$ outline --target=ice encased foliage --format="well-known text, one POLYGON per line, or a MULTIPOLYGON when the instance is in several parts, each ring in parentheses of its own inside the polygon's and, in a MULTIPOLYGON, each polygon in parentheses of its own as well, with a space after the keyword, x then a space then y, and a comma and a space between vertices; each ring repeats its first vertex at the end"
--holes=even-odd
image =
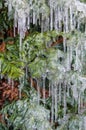
POLYGON ((77 115, 75 116, 71 116, 70 119, 64 122, 63 122, 62 126, 57 128, 57 130, 69 130, 67 129, 72 130, 80 130, 78 129, 82 130, 86 130, 85 119, 86 121, 86 116, 84 115, 77 115))
POLYGON ((74 1, 70 0, 71 1, 65 0, 58 1, 54 0, 47 0, 49 1, 44 0, 40 1, 35 0, 17 0, 19 1, 13 0, 14 1, 8 0, 4 0, 7 2, 8 6, 8 12, 14 10, 14 27, 18 22, 19 34, 21 34, 22 38, 24 37, 24 34, 27 28, 30 28, 30 23, 33 22, 33 24, 37 24, 37 20, 41 21, 40 22, 42 31, 48 30, 50 29, 51 30, 55 29, 57 30, 61 30, 61 24, 62 20, 65 26, 66 24, 66 31, 68 31, 68 22, 69 20, 71 25, 72 24, 70 28, 73 29, 75 25, 74 24, 74 19, 76 19, 75 16, 76 18, 79 14, 79 20, 85 17, 86 17, 86 5, 80 2, 81 1, 73 0, 74 1), (70 10, 70 19, 68 15, 68 14, 70 10), (45 28, 45 24, 46 22, 46 26, 45 28), (50 17, 49 15, 50 13, 50 17), (73 14, 73 18, 72 16, 73 14), (49 22, 50 20, 50 24, 49 22))
POLYGON ((21 127, 22 130, 33 130, 37 129, 38 130, 42 129, 43 130, 52 130, 52 129, 48 120, 49 120, 49 111, 42 106, 40 105, 38 105, 38 98, 37 94, 33 88, 31 88, 30 95, 31 93, 30 99, 19 100, 14 103, 11 104, 3 108, 2 112, 3 114, 4 119, 7 120, 8 124, 7 124, 9 128, 12 125, 15 130, 21 127), (6 115, 8 112, 9 117, 6 117, 6 115))
MULTIPOLYGON (((49 1, 44 0, 40 1, 35 0, 20 0, 16 1, 6 0, 8 4, 8 8, 9 12, 14 9, 14 30, 18 25, 18 31, 20 35, 20 53, 22 50, 22 39, 24 38, 26 30, 30 28, 30 23, 37 24, 37 20, 39 20, 39 23, 41 27, 41 32, 43 32, 49 30, 55 30, 59 32, 63 32, 62 37, 63 35, 63 40, 64 52, 59 51, 55 51, 49 50, 52 54, 53 52, 53 58, 50 54, 48 60, 49 65, 44 61, 39 60, 38 56, 35 61, 36 68, 35 69, 34 63, 29 65, 30 69, 32 67, 31 71, 33 72, 31 73, 36 73, 37 71, 40 76, 45 74, 46 72, 45 67, 46 69, 46 66, 50 73, 49 77, 52 82, 51 92, 55 92, 55 86, 57 89, 60 80, 64 86, 64 91, 62 95, 59 95, 62 97, 64 110, 64 115, 65 115, 67 108, 67 100, 66 96, 67 96, 65 89, 69 87, 72 89, 73 95, 73 96, 78 103, 78 112, 80 112, 81 108, 81 102, 83 99, 84 90, 86 89, 86 73, 84 68, 85 68, 86 63, 85 58, 86 54, 86 24, 85 26, 86 21, 86 4, 83 3, 77 0, 57 0, 59 1, 53 0, 47 0, 49 1), (80 30, 80 27, 82 23, 84 23, 85 27, 83 34, 80 30), (58 62, 59 56, 63 59, 62 62, 58 62), (39 68, 42 64, 41 70, 41 72, 39 68), (63 52, 63 55, 59 55, 62 54, 63 52)), ((28 54, 29 60, 32 53, 33 52, 30 52, 34 49, 33 47, 35 43, 31 46, 31 50, 30 49, 28 54)), ((43 45, 43 40, 39 38, 36 37, 36 42, 38 41, 39 44, 42 43, 43 45)), ((55 96, 59 97, 58 96, 58 94, 54 96, 54 93, 52 96, 52 102, 56 101, 55 96)), ((52 103, 52 114, 54 110, 54 107, 57 105, 52 103)), ((39 53, 43 54, 46 51, 43 51, 41 47, 39 53)), ((58 101, 57 99, 57 103, 58 105, 58 101)), ((37 46, 41 46, 39 45, 37 45, 37 46)))

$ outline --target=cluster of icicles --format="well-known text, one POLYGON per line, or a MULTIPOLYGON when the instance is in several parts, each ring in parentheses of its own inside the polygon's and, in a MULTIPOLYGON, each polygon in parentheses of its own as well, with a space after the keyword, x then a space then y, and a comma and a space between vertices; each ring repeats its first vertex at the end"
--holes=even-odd
MULTIPOLYGON (((45 16, 47 17, 44 16, 44 12, 39 13, 40 8, 39 7, 36 13, 32 7, 34 7, 33 4, 34 3, 30 0, 29 3, 30 1, 29 5, 25 0, 7 0, 8 2, 8 7, 9 13, 14 7, 14 37, 15 35, 15 28, 18 27, 18 32, 20 35, 20 52, 22 49, 22 39, 24 38, 26 30, 30 28, 30 23, 36 24, 37 26, 37 21, 38 21, 41 28, 41 32, 43 32, 49 30, 58 30, 56 31, 67 33, 77 29, 78 31, 79 29, 82 18, 86 16, 85 11, 86 13, 86 5, 76 0, 70 0, 70 2, 66 0, 65 1, 51 0, 48 1, 49 9, 50 12, 45 16)), ((81 96, 81 93, 84 92, 84 91, 86 87, 86 78, 80 77, 78 74, 78 78, 82 83, 79 89, 78 86, 77 88, 78 84, 76 81, 73 86, 69 82, 64 79, 66 78, 60 79, 59 83, 58 80, 57 80, 53 82, 51 78, 52 83, 49 86, 49 95, 52 95, 51 117, 51 120, 52 122, 57 121, 58 117, 57 112, 58 114, 58 105, 59 103, 62 104, 63 108, 64 117, 66 116, 67 108, 67 103, 66 99, 67 95, 70 95, 69 90, 71 87, 72 89, 74 98, 77 100, 78 104, 78 112, 80 112, 82 107, 83 107, 83 96, 81 96), (79 92, 79 90, 82 86, 82 91, 80 90, 79 92), (54 115, 55 115, 55 119, 54 120, 54 115)), ((66 75, 66 72, 71 70, 71 63, 73 56, 73 48, 75 47, 75 51, 76 55, 75 62, 74 70, 75 70, 79 71, 79 75, 82 70, 82 65, 84 61, 83 62, 84 55, 83 53, 86 48, 85 37, 83 42, 82 38, 78 37, 78 42, 76 47, 73 42, 71 45, 68 44, 64 36, 64 44, 63 42, 64 48, 64 53, 66 50, 66 46, 67 48, 67 63, 64 70, 64 75, 66 75)), ((45 89, 45 81, 44 79, 43 85, 43 89, 45 89)), ((40 97, 38 92, 38 104, 40 101, 40 97)), ((46 102, 45 93, 44 96, 44 105, 46 102)), ((73 77, 72 75, 72 79, 76 77, 73 77)), ((38 3, 40 3, 39 0, 38 3)), ((21 93, 20 96, 21 98, 21 93)))
MULTIPOLYGON (((15 35, 15 28, 18 27, 18 32, 20 35, 20 51, 22 48, 22 39, 24 38, 26 30, 30 28, 30 23, 37 24, 35 25, 39 24, 42 32, 44 31, 51 30, 56 29, 54 30, 68 32, 75 29, 76 27, 76 22, 78 23, 82 18, 86 16, 86 5, 77 0, 69 0, 71 1, 65 0, 48 0, 47 3, 47 7, 45 3, 47 1, 45 0, 41 1, 33 0, 27 1, 29 0, 4 0, 7 1, 8 7, 8 13, 14 9, 14 37, 15 35)), ((79 27, 78 25, 77 29, 79 27)))

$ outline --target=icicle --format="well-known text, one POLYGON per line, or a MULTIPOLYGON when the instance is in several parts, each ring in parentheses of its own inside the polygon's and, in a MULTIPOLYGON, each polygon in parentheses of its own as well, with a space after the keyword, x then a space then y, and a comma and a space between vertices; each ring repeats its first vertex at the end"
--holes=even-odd
POLYGON ((76 12, 73 17, 73 24, 75 30, 76 28, 77 21, 76 18, 76 12))
POLYGON ((70 29, 72 32, 73 28, 73 18, 72 7, 70 5, 70 29))
POLYGON ((21 88, 19 88, 19 98, 20 100, 22 96, 21 95, 21 88))
POLYGON ((61 29, 62 24, 61 26, 62 21, 61 10, 59 6, 58 8, 58 23, 59 31, 63 31, 61 29))
POLYGON ((39 82, 40 81, 36 80, 37 81, 37 85, 38 95, 38 106, 40 103, 40 91, 39 82))
POLYGON ((30 22, 33 23, 33 13, 31 11, 30 16, 30 22))
POLYGON ((80 97, 80 108, 83 109, 83 97, 80 97))
POLYGON ((37 23, 36 22, 36 15, 34 11, 33 12, 33 24, 37 23))
POLYGON ((27 29, 26 22, 26 17, 24 13, 23 17, 19 17, 18 20, 18 32, 20 35, 20 37, 24 38, 25 37, 26 27, 27 29))
POLYGON ((59 102, 61 105, 61 80, 59 83, 59 102))
POLYGON ((66 84, 64 80, 64 118, 66 115, 67 106, 66 101, 66 84))
POLYGON ((27 21, 27 28, 30 29, 30 16, 28 16, 27 21))
POLYGON ((84 130, 86 130, 86 115, 84 118, 84 130))
POLYGON ((46 77, 44 73, 43 78, 43 91, 44 89, 43 93, 43 97, 44 107, 45 105, 45 101, 46 103, 45 98, 45 79, 46 77))
POLYGON ((43 18, 43 14, 42 13, 41 20, 41 32, 45 31, 44 30, 43 18))
POLYGON ((23 75, 22 80, 22 87, 24 87, 25 79, 23 75))
POLYGON ((69 98, 70 92, 69 94, 70 85, 68 83, 67 88, 67 95, 69 98))
POLYGON ((10 86, 11 82, 11 78, 8 77, 8 83, 10 86))
POLYGON ((55 21, 54 26, 55 30, 58 30, 58 9, 57 8, 59 7, 56 7, 54 11, 55 13, 55 21))
POLYGON ((63 31, 62 28, 62 20, 63 22, 62 14, 63 10, 62 7, 58 7, 58 21, 59 31, 63 31))
MULTIPOLYGON (((24 36, 25 31, 24 33, 24 29, 23 25, 24 27, 22 20, 22 18, 19 18, 18 21, 18 32, 20 35, 20 40, 19 51, 21 52, 22 50, 22 40, 24 36)), ((20 54, 20 59, 21 57, 21 53, 20 54)))
POLYGON ((47 18, 46 20, 45 18, 44 26, 45 24, 44 29, 45 33, 48 29, 49 31, 50 26, 49 28, 49 18, 47 18))
POLYGON ((17 27, 17 16, 18 18, 17 13, 15 9, 14 18, 14 27, 17 27))
POLYGON ((49 98, 51 95, 51 85, 49 81, 49 98))
POLYGON ((14 29, 14 38, 16 35, 15 30, 15 26, 14 29))
POLYGON ((78 113, 80 113, 80 97, 81 95, 79 91, 78 96, 78 113))
POLYGON ((14 17, 14 38, 16 34, 15 29, 16 27, 17 29, 17 12, 15 10, 14 17))
POLYGON ((77 28, 79 32, 80 26, 80 20, 78 16, 77 21, 77 28))
POLYGON ((52 83, 52 101, 51 114, 51 121, 52 125, 54 121, 54 104, 55 106, 54 101, 54 87, 52 83))
POLYGON ((1 74, 1 79, 5 76, 1 74))
POLYGON ((22 36, 24 39, 25 35, 25 34, 27 30, 26 20, 26 16, 24 16, 22 20, 23 30, 23 34, 22 36))
POLYGON ((67 70, 70 70, 71 66, 70 59, 70 48, 71 47, 67 46, 67 70))
POLYGON ((73 55, 73 51, 72 44, 69 49, 70 51, 70 58, 69 56, 70 60, 70 64, 72 61, 73 55))
POLYGON ((40 26, 41 24, 40 14, 39 17, 38 22, 40 26))
POLYGON ((63 42, 64 52, 66 52, 66 39, 67 38, 63 37, 63 42))
POLYGON ((50 5, 50 30, 53 30, 53 9, 50 5))
POLYGON ((30 83, 31 89, 33 86, 33 79, 31 78, 30 83))
POLYGON ((23 85, 22 78, 23 77, 20 77, 19 80, 20 83, 18 87, 19 87, 19 98, 20 100, 22 96, 21 93, 23 85))
POLYGON ((86 23, 85 25, 85 36, 86 34, 86 23))
POLYGON ((57 87, 56 85, 54 90, 55 90, 54 94, 55 92, 55 123, 57 120, 57 87))
POLYGON ((85 39, 86 34, 83 38, 83 53, 86 49, 86 37, 85 39))
POLYGON ((19 55, 20 53, 20 58, 21 60, 21 56, 22 46, 22 37, 20 33, 20 40, 19 44, 20 42, 19 49, 19 53, 20 51, 19 55))
POLYGON ((8 16, 12 10, 12 5, 11 0, 8 0, 8 16))
POLYGON ((73 96, 76 101, 78 100, 78 94, 77 85, 72 85, 71 87, 73 92, 73 96))
POLYGON ((12 81, 12 90, 14 87, 14 80, 12 79, 11 83, 12 81))
POLYGON ((81 45, 81 61, 83 65, 84 55, 84 47, 85 46, 81 45))
POLYGON ((26 64, 25 71, 25 76, 27 80, 28 77, 28 68, 26 64))
POLYGON ((68 20, 68 8, 65 8, 65 19, 66 17, 65 22, 65 32, 66 32, 70 31, 68 29, 68 23, 69 25, 68 20))
POLYGON ((76 57, 75 66, 75 70, 78 70, 78 48, 76 46, 76 57))

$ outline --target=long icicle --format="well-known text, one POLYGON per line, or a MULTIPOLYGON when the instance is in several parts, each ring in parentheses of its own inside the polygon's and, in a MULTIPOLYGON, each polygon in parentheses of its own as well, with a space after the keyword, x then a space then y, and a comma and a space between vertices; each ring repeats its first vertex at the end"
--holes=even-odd
POLYGON ((66 39, 64 35, 63 40, 63 42, 64 52, 66 52, 66 39))
POLYGON ((54 91, 55 95, 55 122, 57 122, 57 109, 58 111, 57 106, 58 108, 57 101, 58 100, 57 97, 58 97, 57 94, 57 87, 58 87, 55 83, 55 90, 54 88, 55 93, 54 91))
POLYGON ((66 82, 64 80, 64 118, 66 115, 67 106, 66 101, 66 82))
POLYGON ((49 80, 49 98, 51 95, 51 85, 49 80))
POLYGON ((14 18, 14 38, 16 35, 16 30, 15 30, 17 27, 17 13, 15 9, 14 18))
POLYGON ((72 42, 69 48, 70 52, 70 58, 69 56, 70 60, 70 65, 72 63, 73 55, 73 49, 72 42))
POLYGON ((45 98, 45 78, 46 78, 44 74, 43 76, 43 99, 44 105, 45 107, 45 101, 46 103, 45 98))
POLYGON ((80 103, 80 107, 82 111, 83 108, 83 97, 81 96, 80 103))
POLYGON ((44 29, 43 18, 43 13, 41 16, 41 31, 42 33, 44 29))
POLYGON ((78 70, 79 69, 79 65, 78 60, 79 62, 78 51, 78 45, 76 48, 76 53, 75 66, 75 70, 78 70))
POLYGON ((85 36, 86 34, 86 22, 85 24, 85 36))
POLYGON ((61 29, 61 21, 62 23, 61 19, 62 21, 61 16, 61 9, 62 8, 58 7, 58 23, 59 31, 63 31, 61 29))
POLYGON ((51 5, 50 8, 50 30, 53 30, 53 9, 51 5))
POLYGON ((8 0, 8 16, 12 10, 12 5, 11 0, 8 0))
POLYGON ((36 15, 34 11, 33 12, 33 24, 37 23, 36 22, 36 15))
POLYGON ((67 95, 69 98, 70 94, 70 84, 67 84, 67 95))
POLYGON ((81 101, 80 97, 81 95, 79 91, 78 93, 78 113, 80 113, 80 99, 81 101))
POLYGON ((71 66, 70 59, 70 48, 71 47, 67 46, 67 70, 70 70, 71 66))
POLYGON ((19 99, 21 99, 22 95, 22 91, 24 84, 24 76, 22 77, 20 77, 19 80, 20 83, 18 87, 19 87, 19 99))
POLYGON ((82 43, 81 46, 81 61, 83 65, 84 57, 84 47, 82 43))
POLYGON ((27 23, 27 28, 30 29, 30 16, 28 14, 27 23))
POLYGON ((20 40, 19 44, 20 42, 19 49, 19 53, 20 51, 19 55, 20 53, 20 59, 23 57, 21 57, 22 45, 22 36, 20 32, 20 40))
POLYGON ((54 10, 55 17, 55 21, 54 26, 55 30, 58 30, 58 8, 57 6, 54 10))
POLYGON ((68 25, 69 27, 68 22, 68 8, 65 8, 65 19, 66 17, 65 21, 66 19, 65 24, 65 28, 66 34, 69 30, 69 29, 68 25))
POLYGON ((54 120, 54 87, 52 83, 52 100, 51 113, 51 124, 53 124, 54 120))
POLYGON ((59 102, 61 105, 61 98, 62 100, 61 95, 61 90, 62 92, 61 88, 62 90, 61 85, 61 80, 59 83, 59 102))
POLYGON ((73 15, 72 10, 72 6, 70 6, 70 29, 72 32, 73 28, 73 16, 72 18, 73 15))
POLYGON ((37 81, 37 85, 38 95, 38 106, 40 103, 40 89, 39 84, 39 80, 35 80, 37 81))
POLYGON ((18 87, 19 87, 19 99, 21 99, 21 78, 19 78, 19 81, 20 83, 18 87))

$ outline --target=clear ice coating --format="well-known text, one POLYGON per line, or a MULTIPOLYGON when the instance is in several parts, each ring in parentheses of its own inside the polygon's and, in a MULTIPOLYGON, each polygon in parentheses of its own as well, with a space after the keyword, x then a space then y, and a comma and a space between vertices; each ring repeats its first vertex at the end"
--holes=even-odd
MULTIPOLYGON (((37 24, 37 19, 39 22, 40 27, 41 25, 41 32, 46 31, 47 31, 46 28, 49 30, 56 30, 60 32, 69 33, 74 31, 77 29, 79 32, 81 21, 84 19, 82 18, 86 18, 86 4, 84 4, 77 0, 47 0, 49 11, 46 11, 45 7, 43 11, 42 12, 40 6, 36 9, 34 11, 34 5, 32 1, 33 0, 10 0, 6 0, 8 3, 8 14, 13 9, 15 10, 14 17, 14 37, 15 35, 15 28, 18 27, 18 32, 20 36, 20 46, 19 50, 21 53, 22 49, 22 40, 25 36, 25 33, 27 29, 30 29, 30 23, 33 22, 33 24, 37 24), (41 14, 40 12, 41 10, 41 14)), ((81 105, 82 99, 80 91, 80 88, 77 87, 80 86, 76 83, 75 78, 78 82, 79 78, 79 75, 82 69, 83 60, 85 56, 84 55, 83 51, 86 51, 86 38, 81 38, 85 40, 83 42, 78 34, 78 39, 77 37, 79 43, 75 43, 75 41, 72 41, 72 43, 67 43, 67 39, 64 35, 63 38, 64 53, 66 53, 67 54, 65 66, 64 64, 63 68, 64 66, 66 67, 65 72, 62 72, 60 67, 59 72, 60 70, 58 77, 61 76, 60 81, 58 79, 57 77, 56 82, 58 81, 58 85, 55 85, 57 84, 53 82, 53 85, 49 84, 49 97, 50 95, 52 96, 51 115, 51 121, 53 124, 54 120, 54 113, 55 115, 55 122, 57 119, 58 103, 63 103, 64 110, 63 108, 64 117, 65 115, 66 117, 67 106, 66 101, 67 103, 66 98, 67 94, 66 93, 66 87, 68 87, 67 90, 69 96, 69 88, 67 85, 69 81, 68 80, 68 79, 73 81, 73 85, 70 84, 70 88, 72 89, 73 95, 73 96, 77 102, 78 99, 78 112, 80 112, 81 105), (66 72, 71 71, 71 69, 73 68, 76 73, 79 73, 72 76, 66 78, 65 81, 63 80, 66 72), (75 63, 72 63, 74 53, 75 53, 75 63), (63 94, 62 92, 62 83, 64 86, 63 94), (76 45, 74 47, 74 44, 78 44, 76 45), (59 74, 62 73, 62 76, 59 74), (57 86, 58 88, 58 93, 57 90, 57 86), (71 67, 71 63, 72 64, 72 68, 71 67), (81 52, 81 53, 78 52, 82 51, 81 52), (81 47, 81 51, 80 49, 81 47), (65 82, 65 86, 64 84, 65 82)), ((86 81, 85 83, 82 79, 81 81, 84 86, 84 91, 86 87, 86 81)), ((38 105, 40 101, 39 89, 38 90, 38 105)), ((43 89, 45 89, 45 77, 43 80, 43 89)), ((46 103, 45 93, 43 94, 44 104, 46 103)), ((86 118, 85 116, 84 124, 85 130, 86 130, 86 118)), ((21 87, 20 89, 20 99, 21 97, 21 87)), ((85 26, 85 35, 86 33, 86 24, 85 26)), ((27 68, 26 70, 26 76, 27 74, 27 68)), ((38 0, 39 6, 40 4, 38 0)), ((20 57, 21 59, 21 55, 20 53, 20 57)), ((0 65, 1 67, 1 63, 0 61, 0 65)), ((1 72, 1 68, 0 66, 0 70, 1 72)), ((10 79, 8 79, 9 81, 10 83, 10 79)), ((57 67, 58 69, 58 64, 57 67)), ((51 81, 53 80, 52 78, 51 81)), ((31 85, 32 87, 32 82, 31 85)))
MULTIPOLYGON (((47 13, 49 12, 45 10, 47 10, 45 6, 45 9, 41 8, 40 5, 43 4, 44 6, 44 1, 40 2, 38 0, 38 7, 36 8, 34 8, 34 4, 32 0, 28 1, 29 0, 21 0, 15 1, 17 0, 10 1, 12 0, 6 0, 8 4, 8 12, 10 15, 10 11, 13 9, 15 10, 14 13, 14 37, 15 35, 15 29, 18 25, 18 34, 19 32, 21 39, 20 37, 20 42, 21 42, 23 41, 21 40, 25 37, 25 33, 27 29, 30 29, 30 22, 33 22, 33 24, 37 24, 37 19, 40 22, 41 26, 41 32, 46 31, 46 27, 48 30, 52 30, 54 29, 60 31, 68 32, 74 30, 76 27, 76 23, 78 23, 78 24, 77 28, 79 29, 80 22, 85 16, 86 18, 86 5, 80 2, 81 1, 73 0, 74 1, 70 0, 71 1, 65 0, 57 0, 59 1, 53 0, 49 0, 47 1, 49 10, 50 10, 50 13, 47 13), (82 17, 80 14, 80 18, 78 12, 82 12, 82 17), (47 22, 45 25, 45 21, 47 22), (50 27, 47 27, 48 26, 50 27)), ((20 52, 21 50, 21 45, 22 47, 21 43, 20 44, 20 52)), ((65 44, 65 40, 64 43, 65 44)), ((65 49, 65 45, 64 46, 65 49)))
MULTIPOLYGON (((64 28, 65 31, 68 32, 70 27, 70 30, 73 30, 75 27, 76 20, 74 19, 77 17, 77 13, 74 13, 78 11, 82 12, 83 16, 82 14, 81 18, 86 16, 86 12, 85 14, 86 9, 86 5, 80 2, 81 1, 74 0, 70 0, 70 2, 67 0, 61 0, 63 1, 57 0, 59 1, 53 0, 48 0, 48 4, 50 8, 50 16, 48 13, 47 17, 42 18, 45 19, 43 18, 47 19, 49 16, 50 20, 50 30, 56 29, 57 31, 59 28, 60 32, 62 27, 61 23, 63 22, 65 27, 64 28)), ((22 31, 24 31, 25 34, 24 28, 27 28, 27 25, 25 23, 26 19, 28 19, 28 26, 29 28, 30 16, 33 22, 33 24, 36 24, 37 20, 37 18, 38 18, 40 22, 40 10, 43 10, 40 7, 40 3, 38 0, 38 6, 39 4, 38 10, 35 9, 33 4, 32 0, 28 1, 26 0, 22 0, 14 1, 16 0, 10 1, 12 0, 6 0, 8 3, 8 13, 10 13, 10 12, 13 8, 15 9, 14 18, 14 26, 16 27, 17 24, 15 24, 19 21, 18 19, 22 18, 21 22, 18 23, 18 27, 21 23, 22 27, 20 27, 22 31), (32 13, 33 10, 33 13, 31 17, 30 14, 31 13, 32 13)), ((46 15, 46 11, 45 14, 43 11, 45 10, 41 11, 43 16, 46 15)), ((79 20, 80 22, 80 19, 79 20)))

